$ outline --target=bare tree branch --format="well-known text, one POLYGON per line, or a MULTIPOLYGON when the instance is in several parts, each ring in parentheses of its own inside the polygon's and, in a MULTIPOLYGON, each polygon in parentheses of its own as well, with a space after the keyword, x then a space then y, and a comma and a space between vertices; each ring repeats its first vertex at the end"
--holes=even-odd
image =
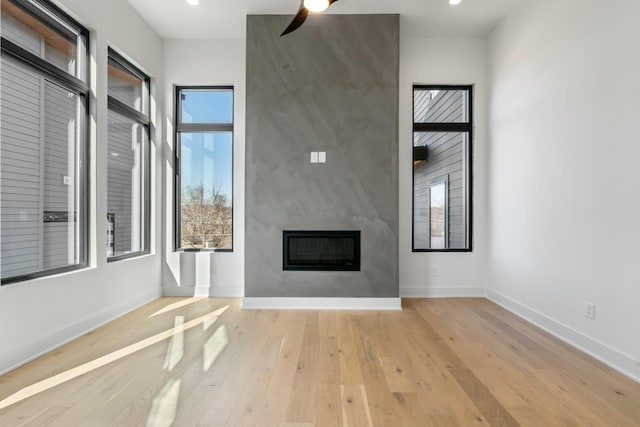
POLYGON ((221 192, 221 186, 210 190, 205 189, 204 185, 201 183, 195 186, 188 186, 182 190, 181 219, 181 227, 182 247, 197 248, 232 248, 232 209, 230 201, 227 195, 221 192))

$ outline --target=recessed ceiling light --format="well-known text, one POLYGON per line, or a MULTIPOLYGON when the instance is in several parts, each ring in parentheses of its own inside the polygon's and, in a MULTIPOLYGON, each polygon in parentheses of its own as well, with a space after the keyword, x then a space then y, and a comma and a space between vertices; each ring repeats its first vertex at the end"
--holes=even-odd
POLYGON ((325 11, 329 6, 329 0, 304 0, 303 3, 305 8, 312 12, 316 12, 316 13, 325 11))
POLYGON ((198 6, 199 4, 199 0, 186 0, 189 5, 194 6, 198 6))
POLYGON ((452 5, 457 5, 461 3, 461 0, 449 0, 449 4, 452 5))

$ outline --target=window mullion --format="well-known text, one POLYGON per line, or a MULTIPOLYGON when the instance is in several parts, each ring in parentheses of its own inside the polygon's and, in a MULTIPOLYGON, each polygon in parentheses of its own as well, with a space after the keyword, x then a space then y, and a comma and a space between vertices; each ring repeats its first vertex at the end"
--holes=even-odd
POLYGON ((150 120, 148 116, 132 108, 126 104, 111 96, 108 96, 108 108, 126 117, 136 121, 148 128, 150 124, 150 120))
POLYGON ((416 132, 472 132, 472 125, 469 123, 413 123, 413 131, 416 132))
POLYGON ((1 43, 2 54, 10 57, 20 63, 44 74, 53 82, 73 91, 79 94, 87 94, 89 90, 88 84, 57 67, 51 64, 47 61, 21 47, 9 40, 2 38, 1 43))
POLYGON ((177 131, 181 132, 190 133, 197 133, 220 132, 233 132, 233 124, 219 124, 197 123, 183 123, 177 125, 177 131))

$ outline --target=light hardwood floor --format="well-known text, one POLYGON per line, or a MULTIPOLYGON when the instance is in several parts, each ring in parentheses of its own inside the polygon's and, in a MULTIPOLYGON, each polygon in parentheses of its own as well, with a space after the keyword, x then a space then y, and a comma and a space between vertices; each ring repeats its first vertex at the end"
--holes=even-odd
POLYGON ((198 299, 162 298, 0 378, 0 426, 100 426, 104 425, 195 426, 458 426, 640 426, 640 385, 530 325, 488 301, 480 299, 432 300, 404 300, 402 312, 242 311, 239 299, 198 299))

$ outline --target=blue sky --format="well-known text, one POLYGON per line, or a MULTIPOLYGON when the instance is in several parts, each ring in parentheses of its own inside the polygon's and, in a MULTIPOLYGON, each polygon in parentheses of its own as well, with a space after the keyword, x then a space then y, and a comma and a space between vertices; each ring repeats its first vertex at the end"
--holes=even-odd
POLYGON ((220 187, 222 191, 231 201, 232 191, 232 134, 228 132, 219 132, 215 133, 182 133, 181 142, 181 157, 182 161, 181 176, 181 182, 183 190, 186 186, 195 186, 202 183, 207 191, 220 187))
POLYGON ((232 90, 182 90, 183 99, 182 102, 182 123, 232 123, 233 117, 233 94, 232 90))
MULTIPOLYGON (((183 190, 186 186, 194 186, 202 183, 207 191, 220 187, 223 193, 232 199, 232 172, 233 140, 231 132, 218 132, 214 133, 181 133, 181 157, 182 161, 181 174, 181 182, 183 190)), ((208 90, 184 90, 183 94, 182 107, 182 123, 232 123, 233 117, 233 92, 229 90, 212 91, 208 90)))

